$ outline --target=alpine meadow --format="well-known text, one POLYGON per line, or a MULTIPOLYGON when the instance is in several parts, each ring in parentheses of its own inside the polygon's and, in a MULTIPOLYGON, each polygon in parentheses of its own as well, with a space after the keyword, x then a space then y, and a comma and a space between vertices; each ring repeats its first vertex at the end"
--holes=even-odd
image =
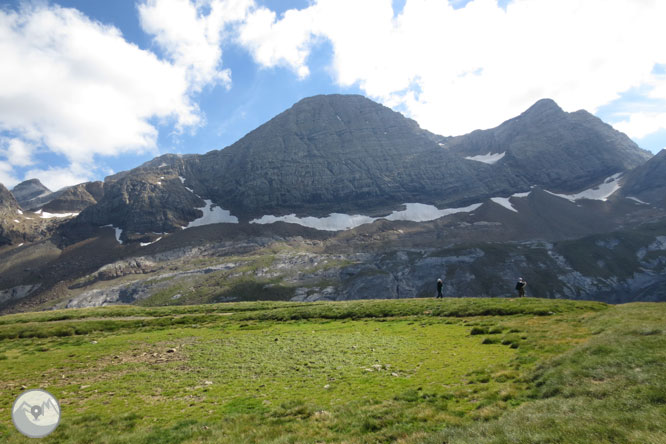
POLYGON ((165 0, 3 0, 0 15, 0 443, 107 444, 666 444, 666 148, 666 26, 666 2, 579 0, 165 0))

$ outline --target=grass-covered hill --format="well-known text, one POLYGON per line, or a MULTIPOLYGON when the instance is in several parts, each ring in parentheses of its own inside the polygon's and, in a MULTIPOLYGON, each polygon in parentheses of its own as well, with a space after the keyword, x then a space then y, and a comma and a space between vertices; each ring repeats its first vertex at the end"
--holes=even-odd
POLYGON ((10 409, 15 398, 27 388, 45 388, 59 399, 63 416, 59 426, 45 443, 415 443, 666 443, 666 305, 657 303, 610 306, 601 303, 558 300, 477 298, 433 300, 423 299, 311 303, 260 302, 151 308, 130 306, 30 313, 0 316, 0 442, 12 443, 30 442, 13 428, 10 409))

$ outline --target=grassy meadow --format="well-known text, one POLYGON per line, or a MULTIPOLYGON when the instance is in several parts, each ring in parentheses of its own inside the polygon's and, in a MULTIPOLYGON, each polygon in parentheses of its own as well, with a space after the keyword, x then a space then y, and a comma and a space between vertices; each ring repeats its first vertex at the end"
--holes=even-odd
POLYGON ((630 304, 611 306, 599 303, 558 300, 481 299, 423 299, 304 303, 260 302, 150 308, 130 306, 28 313, 0 317, 0 442, 14 443, 33 442, 13 429, 11 407, 15 398, 27 388, 45 388, 59 399, 63 416, 55 432, 42 440, 47 443, 461 443, 666 443, 666 304, 630 304))

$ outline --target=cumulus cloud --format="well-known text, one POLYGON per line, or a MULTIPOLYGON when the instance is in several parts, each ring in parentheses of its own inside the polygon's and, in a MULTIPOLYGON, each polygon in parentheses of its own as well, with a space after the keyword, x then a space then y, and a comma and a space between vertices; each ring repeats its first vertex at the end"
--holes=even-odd
MULTIPOLYGON (((152 52, 143 50, 125 40, 118 29, 92 21, 77 10, 51 6, 27 6, 19 11, 0 10, 0 52, 2 59, 0 66, 0 131, 12 135, 13 142, 1 152, 11 165, 30 165, 30 147, 40 146, 65 157, 72 163, 92 165, 95 155, 115 155, 126 152, 156 152, 157 129, 153 120, 171 120, 180 128, 196 125, 200 122, 199 110, 188 97, 190 86, 185 68, 160 59, 152 52)), ((70 175, 70 179, 83 176, 70 175)))
POLYGON ((613 126, 617 129, 636 138, 640 139, 656 132, 666 129, 666 112, 637 112, 632 114, 628 115, 626 119, 613 123, 613 126))
POLYGON ((231 83, 231 70, 220 68, 222 55, 221 44, 226 26, 244 19, 249 8, 254 5, 253 0, 200 0, 193 3, 188 0, 148 0, 138 6, 141 25, 145 32, 154 36, 154 40, 176 65, 186 70, 190 87, 193 91, 199 91, 204 85, 220 83, 229 88, 231 83))
POLYGON ((64 187, 93 180, 92 171, 87 166, 75 163, 65 167, 34 168, 28 171, 25 175, 26 178, 38 178, 48 188, 54 192, 64 187))
POLYGON ((288 10, 282 19, 277 20, 277 15, 268 8, 254 8, 240 28, 238 39, 241 44, 249 48, 255 59, 260 65, 265 67, 286 66, 294 70, 301 79, 309 75, 309 69, 306 64, 306 59, 309 54, 314 38, 312 31, 314 24, 315 13, 310 9, 302 11, 288 10))
POLYGON ((32 154, 35 149, 33 145, 17 138, 0 138, 0 156, 6 157, 9 164, 19 166, 25 166, 32 165, 34 162, 32 158, 32 154))
POLYGON ((302 76, 308 74, 307 57, 321 38, 330 41, 333 49, 332 67, 338 83, 346 86, 357 85, 370 96, 390 106, 402 109, 426 128, 444 135, 461 134, 480 127, 491 127, 523 111, 540 98, 552 97, 566 110, 586 109, 592 112, 618 98, 622 92, 651 83, 655 91, 663 91, 666 82, 652 72, 655 64, 666 63, 666 29, 661 22, 666 15, 666 2, 623 0, 515 0, 502 7, 494 0, 473 0, 457 10, 448 2, 437 0, 408 0, 399 14, 395 17, 391 0, 316 0, 307 8, 289 11, 280 18, 265 8, 254 9, 239 30, 238 41, 248 49, 258 63, 264 66, 286 65, 302 76))
POLYGON ((0 184, 3 184, 6 188, 11 188, 20 182, 19 180, 15 175, 12 165, 8 162, 4 161, 0 161, 0 184))

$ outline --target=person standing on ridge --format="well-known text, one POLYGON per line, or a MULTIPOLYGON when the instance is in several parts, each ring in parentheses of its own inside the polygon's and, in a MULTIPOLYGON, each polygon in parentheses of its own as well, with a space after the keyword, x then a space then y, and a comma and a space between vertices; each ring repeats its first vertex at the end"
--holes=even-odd
POLYGON ((437 294, 436 298, 443 298, 442 290, 443 288, 443 282, 441 278, 437 280, 437 294))
POLYGON ((521 277, 520 276, 517 283, 515 288, 518 292, 518 297, 525 297, 525 288, 527 284, 525 280, 521 277))

